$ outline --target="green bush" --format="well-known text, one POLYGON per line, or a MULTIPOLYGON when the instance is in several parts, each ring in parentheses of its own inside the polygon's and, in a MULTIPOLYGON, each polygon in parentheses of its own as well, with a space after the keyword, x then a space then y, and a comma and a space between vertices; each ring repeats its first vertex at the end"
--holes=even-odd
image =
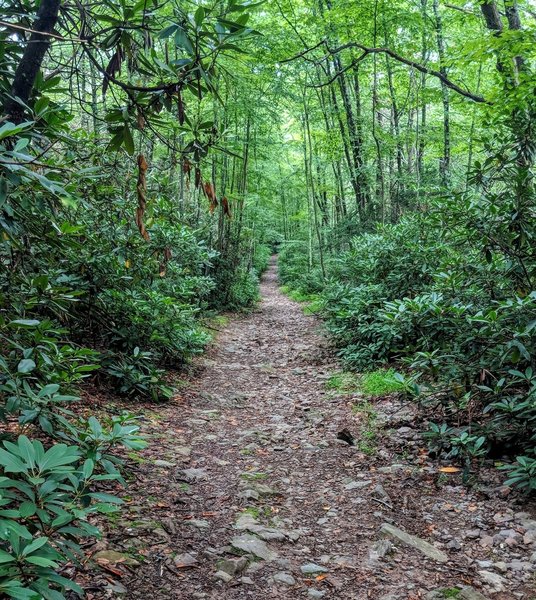
POLYGON ((253 268, 256 274, 260 276, 267 270, 272 253, 271 249, 268 245, 264 244, 258 244, 255 249, 253 256, 253 268))
MULTIPOLYGON (((411 215, 395 225, 383 226, 355 237, 347 250, 326 258, 327 276, 320 293, 321 314, 347 368, 362 371, 397 363, 406 375, 397 374, 400 390, 406 395, 415 396, 434 421, 438 418, 443 421, 433 424, 428 436, 435 452, 462 462, 466 479, 485 456, 519 458, 504 469, 510 472, 508 482, 530 490, 535 488, 534 476, 536 411, 534 401, 536 390, 536 293, 528 287, 536 272, 534 249, 527 241, 533 237, 533 224, 526 223, 517 248, 512 243, 514 234, 505 221, 513 207, 509 196, 483 196, 477 200, 470 194, 441 201, 428 215, 411 215), (487 227, 487 242, 482 227, 487 227)), ((315 276, 308 284, 305 277, 318 271, 318 267, 308 270, 306 245, 291 244, 282 253, 281 279, 292 289, 317 288, 315 276)))

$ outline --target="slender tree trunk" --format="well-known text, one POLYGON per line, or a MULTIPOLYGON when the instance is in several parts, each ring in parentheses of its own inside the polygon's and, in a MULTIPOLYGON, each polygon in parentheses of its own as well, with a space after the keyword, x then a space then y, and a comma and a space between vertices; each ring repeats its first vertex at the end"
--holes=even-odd
MULTIPOLYGON (((364 179, 362 150, 357 130, 354 112, 351 104, 349 92, 345 75, 341 74, 338 78, 338 82, 342 100, 346 115, 355 175, 354 176, 358 186, 358 211, 363 218, 367 200, 367 194, 366 183, 364 179)), ((335 70, 342 73, 343 67, 338 53, 334 58, 335 70)))
POLYGON ((312 168, 312 158, 313 150, 311 133, 308 112, 308 108, 305 93, 303 98, 304 108, 304 126, 306 135, 305 144, 305 148, 307 153, 307 143, 309 147, 308 158, 308 165, 307 170, 309 174, 310 187, 311 191, 311 199, 313 211, 313 222, 318 244, 319 259, 323 278, 326 277, 323 252, 323 246, 318 215, 318 202, 316 196, 316 191, 314 181, 314 176, 312 168))
POLYGON ((400 202, 404 187, 403 160, 403 153, 400 126, 400 114, 394 86, 392 66, 389 57, 386 57, 387 78, 391 101, 391 113, 392 133, 395 140, 396 148, 396 153, 395 157, 397 169, 397 174, 396 178, 392 178, 391 186, 394 191, 392 196, 393 202, 391 207, 394 220, 398 218, 401 209, 400 202))
MULTIPOLYGON (((381 213, 381 221, 384 222, 386 209, 385 203, 386 199, 385 194, 385 181, 380 139, 378 133, 378 128, 382 129, 379 120, 378 77, 377 54, 374 54, 373 59, 372 105, 372 136, 375 142, 376 156, 376 195, 380 205, 381 213)), ((378 0, 375 0, 374 15, 374 28, 373 41, 375 47, 377 44, 378 6, 378 0)))
POLYGON ((90 61, 89 64, 90 73, 91 93, 91 109, 93 125, 93 132, 96 137, 99 131, 98 118, 98 101, 97 90, 98 88, 95 65, 90 61))
MULTIPOLYGON (((473 108, 469 138, 468 155, 467 165, 466 170, 466 181, 465 185, 467 190, 469 181, 469 177, 472 167, 473 150, 474 142, 474 134, 476 123, 476 112, 473 108)), ((476 93, 479 93, 480 89, 482 69, 482 62, 480 62, 479 66, 477 82, 476 93)))
MULTIPOLYGON (((441 84, 443 109, 443 156, 440 162, 440 177, 443 186, 447 186, 449 181, 450 165, 451 160, 450 141, 450 104, 449 89, 442 80, 441 84)), ((445 62, 445 49, 442 20, 439 8, 439 0, 433 0, 433 6, 439 61, 439 70, 442 75, 446 77, 447 73, 445 62)))
MULTIPOLYGON (((343 145, 344 154, 348 168, 350 182, 354 191, 356 203, 359 207, 360 195, 359 183, 357 179, 350 149, 350 145, 346 128, 341 116, 341 113, 335 89, 333 85, 329 86, 331 98, 341 133, 341 137, 343 145)), ((327 65, 327 72, 328 78, 332 76, 330 64, 328 60, 327 65)))
MULTIPOLYGON (((419 128, 418 135, 417 166, 417 172, 419 183, 419 189, 423 176, 423 166, 426 143, 426 119, 427 115, 426 94, 426 74, 421 72, 421 107, 419 128)), ((427 61, 427 38, 426 33, 427 11, 427 0, 421 0, 422 27, 421 46, 421 61, 424 65, 427 61)))

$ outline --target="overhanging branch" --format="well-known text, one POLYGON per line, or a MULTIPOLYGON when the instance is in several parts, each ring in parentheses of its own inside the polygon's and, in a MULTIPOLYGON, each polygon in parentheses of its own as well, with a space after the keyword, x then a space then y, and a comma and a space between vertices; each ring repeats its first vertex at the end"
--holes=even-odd
MULTIPOLYGON (((323 47, 329 55, 337 54, 347 49, 356 48, 362 51, 362 54, 351 62, 349 66, 334 74, 331 79, 324 83, 313 87, 320 87, 331 84, 334 81, 346 71, 360 62, 369 55, 381 53, 386 55, 401 63, 411 67, 423 73, 434 77, 438 79, 448 87, 460 95, 473 101, 479 103, 492 104, 488 100, 461 87, 439 71, 432 69, 422 64, 402 56, 388 48, 382 47, 368 47, 357 42, 350 42, 335 48, 330 48, 326 40, 322 40, 318 44, 282 61, 282 63, 287 63, 306 56, 319 47, 323 47)), ((322 62, 326 57, 324 58, 316 62, 322 62)))

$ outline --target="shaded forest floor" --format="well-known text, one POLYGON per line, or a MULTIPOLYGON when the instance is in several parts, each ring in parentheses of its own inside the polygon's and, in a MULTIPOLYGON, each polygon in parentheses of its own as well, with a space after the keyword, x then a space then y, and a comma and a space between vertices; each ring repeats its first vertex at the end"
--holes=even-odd
POLYGON ((495 470, 482 474, 482 484, 470 489, 461 485, 460 475, 441 473, 438 464, 430 461, 419 440, 411 408, 390 397, 370 402, 360 394, 330 390, 326 383, 340 368, 321 333, 320 322, 278 291, 276 265, 272 264, 261 285, 262 302, 254 313, 233 318, 220 334, 216 348, 200 360, 195 374, 172 403, 147 409, 142 423, 150 444, 136 466, 124 512, 105 527, 105 538, 92 548, 93 557, 82 577, 90 598, 220 599, 319 598, 394 600, 429 598, 489 598, 504 600, 536 598, 533 570, 536 559, 536 524, 527 508, 501 487, 495 470), (354 446, 338 438, 346 430, 356 438, 354 446), (405 540, 396 527, 417 537, 405 540))

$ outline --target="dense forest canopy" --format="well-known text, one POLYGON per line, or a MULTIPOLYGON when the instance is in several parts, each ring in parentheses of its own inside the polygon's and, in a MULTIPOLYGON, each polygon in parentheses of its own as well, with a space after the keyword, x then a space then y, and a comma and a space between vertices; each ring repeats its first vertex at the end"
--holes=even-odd
POLYGON ((2 423, 0 510, 0 592, 12 598, 60 598, 78 585, 57 574, 58 565, 80 559, 80 539, 97 535, 90 516, 114 510, 119 500, 110 493, 114 481, 124 483, 117 446, 142 447, 135 415, 123 413, 100 419, 69 407, 86 387, 111 390, 132 400, 166 401, 175 394, 169 370, 178 370, 210 342, 216 311, 249 309, 258 301, 257 284, 271 253, 278 252, 280 279, 295 298, 312 301, 348 369, 362 371, 393 364, 400 393, 419 402, 430 423, 426 434, 435 452, 460 460, 468 477, 485 456, 503 459, 510 485, 536 489, 535 421, 536 291, 534 160, 536 149, 535 43, 536 5, 530 0, 303 0, 125 1, 1 0, 0 29, 0 416, 2 423))

